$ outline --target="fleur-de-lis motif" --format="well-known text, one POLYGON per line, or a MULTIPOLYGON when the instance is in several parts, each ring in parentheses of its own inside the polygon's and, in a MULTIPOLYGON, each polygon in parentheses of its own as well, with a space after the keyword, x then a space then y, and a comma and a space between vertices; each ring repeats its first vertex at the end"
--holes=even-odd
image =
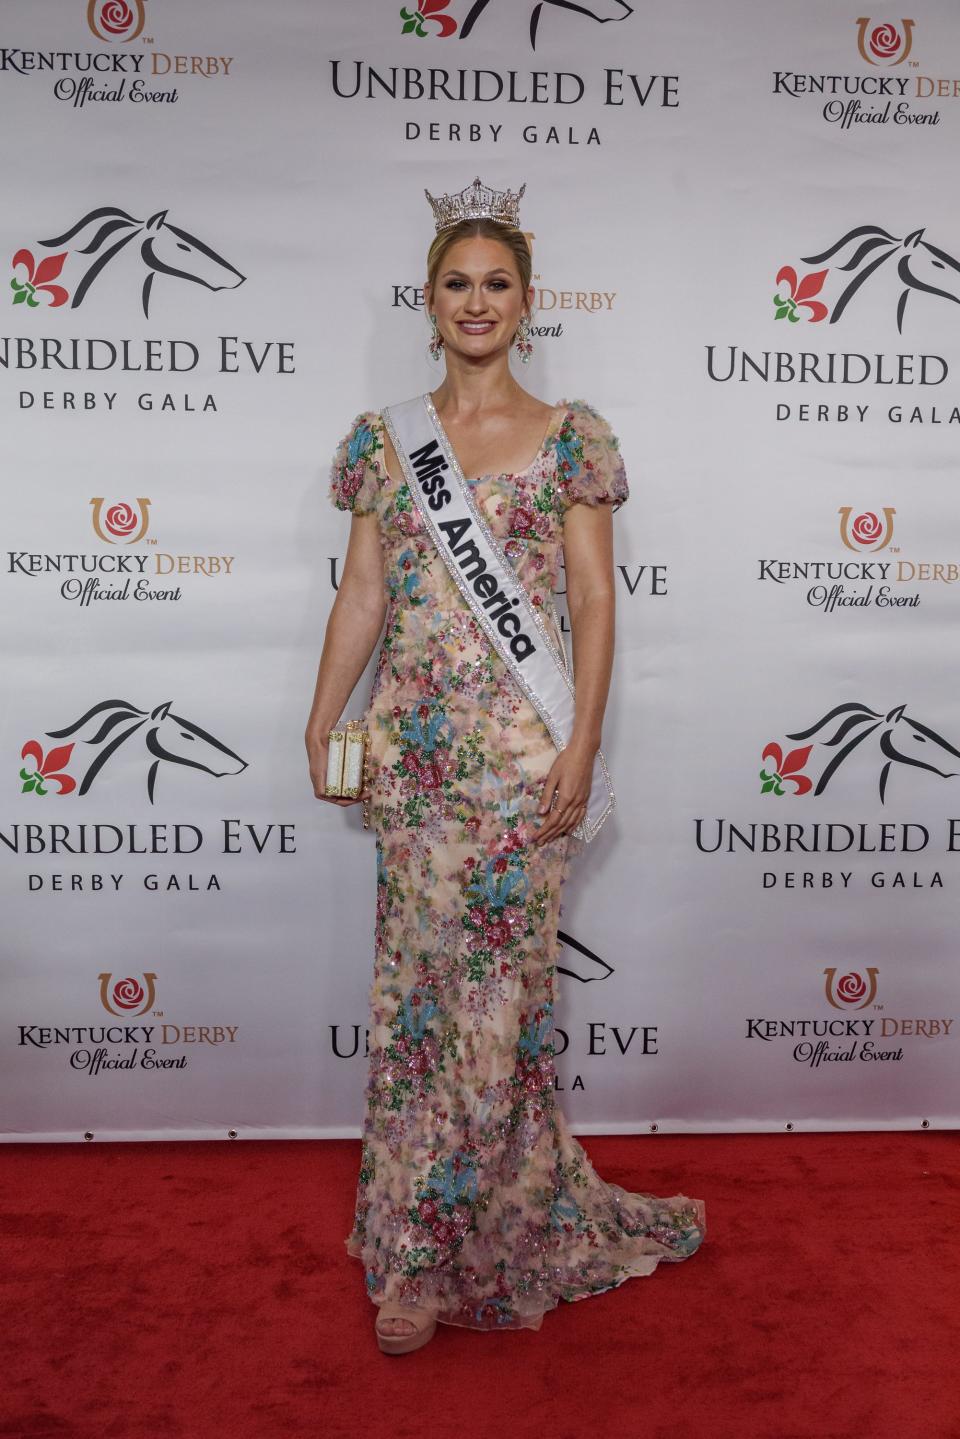
POLYGON ((428 1023, 437 1014, 437 1006, 433 999, 425 996, 425 992, 416 986, 405 996, 401 1006, 400 1019, 402 1028, 419 1042, 423 1039, 428 1023))
POLYGON ((550 1213, 551 1221, 554 1227, 562 1228, 565 1221, 575 1221, 581 1216, 579 1207, 569 1194, 564 1191, 552 1202, 550 1213))
POLYGON ((796 787, 794 794, 799 795, 808 792, 812 787, 812 782, 808 776, 798 773, 806 762, 812 750, 812 745, 792 750, 784 757, 782 747, 775 742, 770 742, 763 751, 762 760, 773 760, 774 772, 770 775, 764 769, 759 773, 762 782, 761 794, 773 793, 780 796, 786 793, 783 787, 783 782, 789 779, 796 787))
POLYGON ((414 591, 420 586, 420 575, 413 566, 417 557, 415 551, 408 548, 401 553, 398 563, 403 571, 405 571, 402 583, 402 587, 406 596, 414 602, 419 602, 419 597, 414 596, 414 591), (409 564, 409 571, 405 568, 409 564))
POLYGON ((532 1020, 522 1028, 520 1038, 518 1042, 518 1050, 526 1055, 530 1059, 536 1058, 539 1054, 547 1036, 553 1028, 553 1016, 548 1014, 537 1022, 532 1020))
POLYGON ((511 785, 500 775, 488 767, 484 771, 484 784, 499 792, 497 800, 497 811, 499 816, 505 820, 520 810, 522 799, 515 785, 511 785))
POLYGON ((61 770, 69 761, 75 743, 52 748, 45 757, 38 741, 32 740, 23 745, 20 758, 33 760, 35 770, 21 769, 20 777, 23 782, 21 793, 32 792, 43 797, 48 792, 43 782, 57 782, 59 794, 71 793, 76 787, 76 780, 61 770))
POLYGON ((469 1161, 465 1162, 459 1149, 454 1155, 444 1161, 441 1172, 430 1177, 426 1187, 429 1192, 438 1194, 444 1203, 472 1202, 477 1196, 477 1172, 469 1161))
POLYGON ((485 902, 493 908, 501 909, 508 903, 520 903, 529 889, 529 879, 513 860, 498 874, 496 868, 500 856, 487 858, 482 872, 474 870, 472 882, 465 888, 465 895, 472 903, 485 902))
POLYGON ((795 269, 790 266, 783 266, 776 278, 776 284, 789 286, 789 294, 785 299, 778 293, 773 297, 776 308, 775 319, 787 318, 789 322, 798 322, 801 317, 797 312, 798 305, 807 308, 810 312, 807 318, 812 322, 821 321, 828 313, 827 305, 810 297, 820 292, 829 269, 809 273, 799 280, 795 269))
POLYGON ((30 250, 23 248, 13 256, 13 265, 24 265, 28 278, 22 282, 15 278, 10 281, 14 294, 13 304, 26 303, 28 307, 37 307, 40 303, 36 292, 46 293, 49 297, 49 308, 60 306, 69 298, 68 291, 61 286, 52 283, 60 274, 68 253, 64 252, 45 257, 38 263, 30 250))
POLYGON ((418 702, 409 715, 405 716, 401 723, 401 738, 409 745, 415 746, 428 754, 432 754, 442 737, 449 746, 454 740, 454 728, 450 718, 440 709, 438 700, 418 702), (425 709, 433 712, 424 717, 420 712, 425 709))
POLYGON ((438 25, 437 38, 444 38, 456 32, 457 22, 453 17, 436 13, 447 8, 451 0, 420 0, 417 8, 411 11, 401 7, 400 15, 404 22, 401 33, 407 34, 412 32, 422 39, 430 33, 424 27, 429 19, 438 25))

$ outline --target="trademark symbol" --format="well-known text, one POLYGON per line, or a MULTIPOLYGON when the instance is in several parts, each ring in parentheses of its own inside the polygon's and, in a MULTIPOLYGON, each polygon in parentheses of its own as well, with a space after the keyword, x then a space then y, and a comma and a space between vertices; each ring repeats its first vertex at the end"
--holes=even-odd
POLYGON ((909 60, 908 64, 910 68, 919 68, 919 62, 915 60, 909 60))
POLYGON ((883 1011, 885 1006, 881 1003, 875 1003, 872 1008, 877 1011, 883 1011))
POLYGON ((153 1017, 158 1018, 164 1018, 164 1011, 153 1011, 153 1017))
POLYGON ((900 553, 901 546, 897 545, 892 545, 888 547, 890 553, 900 553))
POLYGON ((155 44, 153 37, 148 38, 144 37, 142 40, 142 44, 146 46, 155 44))
POLYGON ((157 545, 157 539, 155 538, 148 537, 146 541, 147 545, 157 545))

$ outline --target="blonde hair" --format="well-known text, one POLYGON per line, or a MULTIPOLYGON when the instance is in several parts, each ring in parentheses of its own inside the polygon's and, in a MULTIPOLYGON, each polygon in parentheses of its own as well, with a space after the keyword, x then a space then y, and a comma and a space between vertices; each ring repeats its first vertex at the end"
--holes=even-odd
POLYGON ((493 239, 505 245, 512 253, 518 270, 525 309, 528 308, 527 291, 531 283, 532 269, 532 257, 526 237, 520 229, 487 218, 466 219, 453 226, 438 233, 429 247, 427 259, 427 279, 432 291, 435 285, 438 272, 445 256, 453 244, 465 238, 481 237, 493 239))

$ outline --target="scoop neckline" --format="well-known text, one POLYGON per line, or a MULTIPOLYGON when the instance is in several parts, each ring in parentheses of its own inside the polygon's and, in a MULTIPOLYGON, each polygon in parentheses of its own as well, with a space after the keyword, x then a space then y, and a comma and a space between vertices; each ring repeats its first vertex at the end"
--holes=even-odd
POLYGON ((562 401, 553 406, 553 414, 536 454, 526 467, 518 471, 488 472, 472 477, 463 476, 466 484, 475 485, 482 481, 491 479, 518 478, 525 476, 540 460, 552 437, 555 429, 559 428, 568 413, 569 408, 562 401))

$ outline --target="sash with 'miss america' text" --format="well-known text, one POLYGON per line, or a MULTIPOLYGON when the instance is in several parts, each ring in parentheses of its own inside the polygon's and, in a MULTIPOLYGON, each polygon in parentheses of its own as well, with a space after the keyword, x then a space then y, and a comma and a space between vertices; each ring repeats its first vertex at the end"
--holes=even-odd
MULTIPOLYGON (((553 638, 475 502, 428 392, 381 411, 413 498, 426 527, 456 585, 484 633, 546 725, 559 752, 567 746, 574 724, 575 692, 559 629, 553 638)), ((586 815, 572 832, 589 843, 616 804, 604 757, 599 749, 595 757, 586 815)))

